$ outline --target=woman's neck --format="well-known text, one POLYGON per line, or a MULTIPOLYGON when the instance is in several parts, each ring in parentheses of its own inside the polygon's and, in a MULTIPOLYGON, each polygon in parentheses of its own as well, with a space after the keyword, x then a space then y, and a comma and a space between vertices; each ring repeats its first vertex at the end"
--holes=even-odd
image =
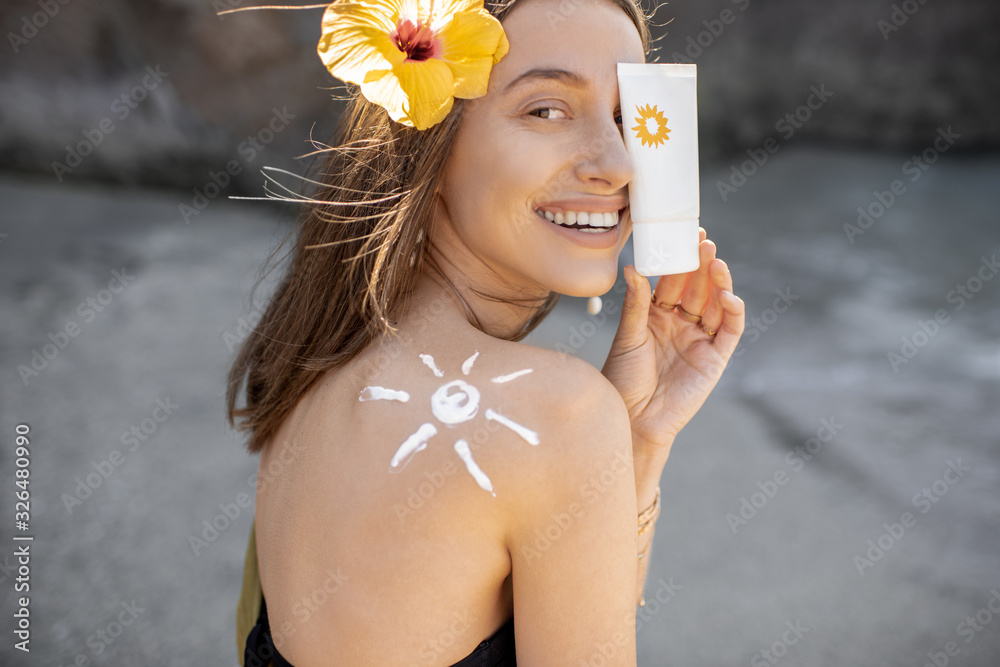
POLYGON ((412 313, 421 313, 439 325, 450 327, 467 325, 475 327, 496 338, 511 339, 521 333, 539 307, 544 303, 545 296, 534 302, 507 303, 501 300, 518 298, 511 290, 501 291, 472 283, 469 278, 446 265, 440 271, 431 265, 425 269, 410 297, 408 311, 412 313), (494 298, 484 297, 479 293, 486 293, 494 298))

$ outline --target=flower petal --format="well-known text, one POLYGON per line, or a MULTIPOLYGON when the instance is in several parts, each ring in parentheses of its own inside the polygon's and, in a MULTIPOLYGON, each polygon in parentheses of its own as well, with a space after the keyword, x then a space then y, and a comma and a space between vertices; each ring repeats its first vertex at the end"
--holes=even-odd
POLYGON ((444 62, 434 59, 424 61, 405 61, 380 78, 361 84, 362 93, 368 100, 385 108, 393 120, 423 130, 443 120, 453 106, 454 80, 451 70, 444 62))
POLYGON ((366 77, 360 86, 363 96, 369 101, 386 109, 392 119, 398 122, 412 126, 412 123, 406 122, 406 98, 392 70, 372 70, 366 77))
POLYGON ((434 0, 434 20, 431 26, 434 30, 439 30, 451 20, 453 16, 461 12, 472 11, 479 11, 483 10, 484 6, 483 0, 434 0))
POLYGON ((451 67, 456 80, 455 95, 462 98, 476 98, 486 94, 491 66, 503 57, 509 49, 509 43, 500 22, 493 16, 483 10, 458 12, 448 24, 443 27, 439 33, 443 46, 440 58, 451 67))
POLYGON ((445 62, 435 59, 420 62, 407 61, 396 67, 394 71, 408 100, 408 116, 417 129, 425 129, 443 120, 453 106, 455 84, 452 72, 445 62))
POLYGON ((466 11, 455 14, 449 22, 440 29, 439 35, 444 43, 444 54, 452 53, 457 57, 474 57, 486 55, 493 55, 497 50, 504 32, 503 27, 497 19, 484 10, 466 11))
MULTIPOLYGON (((401 19, 409 19, 415 23, 419 21, 424 22, 428 13, 428 4, 426 0, 398 0, 400 16, 401 19)), ((435 10, 435 14, 439 13, 435 10)))
POLYGON ((447 63, 451 70, 455 81, 454 95, 459 98, 472 99, 484 96, 487 92, 489 76, 493 63, 493 58, 488 55, 480 58, 467 58, 460 61, 452 61, 447 63))
POLYGON ((324 12, 322 24, 322 35, 317 48, 318 53, 331 74, 345 81, 361 84, 369 70, 390 69, 404 60, 406 55, 398 49, 391 39, 399 13, 399 0, 366 0, 365 3, 343 2, 332 2, 324 12))
POLYGON ((493 55, 494 63, 499 62, 509 51, 509 42, 504 31, 502 32, 500 41, 496 50, 493 55))

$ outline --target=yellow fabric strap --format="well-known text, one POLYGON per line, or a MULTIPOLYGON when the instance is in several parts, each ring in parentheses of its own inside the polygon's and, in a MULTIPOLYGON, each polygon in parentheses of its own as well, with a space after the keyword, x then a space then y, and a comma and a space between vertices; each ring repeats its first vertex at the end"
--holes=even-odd
POLYGON ((259 576, 255 537, 255 519, 251 524, 249 539, 246 552, 241 591, 236 610, 236 637, 239 665, 243 667, 247 636, 256 624, 261 609, 262 589, 259 576))

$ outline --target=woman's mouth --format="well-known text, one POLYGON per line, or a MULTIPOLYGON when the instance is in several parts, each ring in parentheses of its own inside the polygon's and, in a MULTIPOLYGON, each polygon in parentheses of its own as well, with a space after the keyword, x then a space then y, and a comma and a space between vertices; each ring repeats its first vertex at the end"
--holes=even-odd
POLYGON ((608 233, 616 228, 625 209, 624 207, 618 211, 608 212, 549 210, 543 207, 536 210, 536 214, 550 222, 560 226, 582 232, 594 234, 608 233))

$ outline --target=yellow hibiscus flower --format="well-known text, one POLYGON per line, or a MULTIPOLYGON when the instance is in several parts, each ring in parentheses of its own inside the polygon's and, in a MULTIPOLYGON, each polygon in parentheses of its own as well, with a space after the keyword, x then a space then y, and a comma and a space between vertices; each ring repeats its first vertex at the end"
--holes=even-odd
POLYGON ((402 124, 423 130, 443 120, 452 107, 454 97, 471 99, 485 95, 491 68, 509 51, 509 43, 500 22, 485 10, 482 0, 362 0, 355 2, 336 1, 328 6, 324 14, 318 52, 328 70, 339 79, 360 85, 364 98, 385 108, 392 119, 402 124))

